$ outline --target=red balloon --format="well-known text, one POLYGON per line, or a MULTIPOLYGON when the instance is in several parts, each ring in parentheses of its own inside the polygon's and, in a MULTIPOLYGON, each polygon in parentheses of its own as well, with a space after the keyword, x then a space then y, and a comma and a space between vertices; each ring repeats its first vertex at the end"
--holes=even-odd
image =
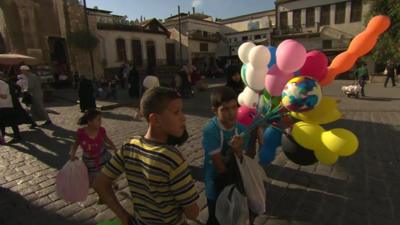
POLYGON ((311 77, 319 81, 325 78, 326 74, 327 74, 328 60, 324 53, 323 53, 319 51, 311 51, 307 53, 306 61, 303 67, 301 68, 300 73, 302 75, 311 77))
POLYGON ((250 125, 253 121, 256 114, 256 109, 254 108, 249 108, 245 106, 241 106, 238 110, 237 115, 237 119, 239 123, 246 126, 250 125))

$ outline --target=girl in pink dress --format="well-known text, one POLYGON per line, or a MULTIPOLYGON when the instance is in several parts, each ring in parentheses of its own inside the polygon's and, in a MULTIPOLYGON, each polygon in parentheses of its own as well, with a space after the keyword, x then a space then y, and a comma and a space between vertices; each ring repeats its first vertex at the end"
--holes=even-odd
POLYGON ((85 126, 77 130, 77 136, 75 141, 71 149, 70 154, 70 161, 77 160, 76 153, 79 145, 83 150, 83 155, 82 160, 85 164, 88 170, 89 178, 89 182, 91 186, 93 181, 93 180, 100 171, 102 166, 110 160, 111 156, 110 152, 106 149, 106 145, 115 151, 118 151, 114 144, 107 136, 106 131, 101 125, 101 112, 92 108, 91 110, 86 111, 84 115, 80 119, 78 123, 80 125, 85 125, 85 126))

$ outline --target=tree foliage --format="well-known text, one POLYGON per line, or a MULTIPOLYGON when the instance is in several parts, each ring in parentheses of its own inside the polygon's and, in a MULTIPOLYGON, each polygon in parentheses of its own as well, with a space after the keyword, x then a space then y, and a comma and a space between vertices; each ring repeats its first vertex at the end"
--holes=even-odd
POLYGON ((385 15, 390 17, 391 21, 391 25, 389 29, 381 36, 377 44, 372 53, 373 59, 378 62, 385 63, 388 59, 392 59, 398 62, 400 61, 400 31, 399 33, 400 25, 400 0, 367 0, 370 5, 370 13, 368 14, 368 18, 378 15, 385 15))

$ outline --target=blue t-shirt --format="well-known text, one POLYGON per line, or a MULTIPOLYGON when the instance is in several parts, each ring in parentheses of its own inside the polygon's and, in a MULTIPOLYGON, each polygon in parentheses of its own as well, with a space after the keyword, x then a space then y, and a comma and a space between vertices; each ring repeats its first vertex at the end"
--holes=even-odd
MULTIPOLYGON (((236 123, 235 127, 230 130, 226 130, 222 129, 223 137, 223 144, 221 147, 221 129, 222 125, 220 125, 218 120, 215 116, 203 129, 203 136, 202 145, 205 152, 204 162, 205 178, 205 189, 207 198, 211 200, 216 200, 218 196, 217 195, 214 184, 214 180, 217 175, 217 172, 212 162, 212 154, 221 153, 223 157, 233 153, 229 150, 229 142, 234 135, 239 135, 247 129, 243 125, 236 123)), ((247 134, 244 138, 244 142, 243 149, 246 149, 245 146, 248 146, 248 138, 247 134)))

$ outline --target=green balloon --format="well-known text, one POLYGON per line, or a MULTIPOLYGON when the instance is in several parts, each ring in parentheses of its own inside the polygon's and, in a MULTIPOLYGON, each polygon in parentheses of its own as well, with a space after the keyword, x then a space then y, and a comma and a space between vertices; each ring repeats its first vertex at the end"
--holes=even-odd
POLYGON ((248 86, 246 78, 247 65, 245 64, 243 64, 241 68, 241 76, 243 83, 247 86, 248 86))
POLYGON ((265 91, 264 89, 263 96, 262 94, 264 103, 269 104, 271 102, 272 106, 272 110, 273 109, 279 105, 281 101, 281 96, 271 96, 266 89, 265 91))
POLYGON ((104 221, 98 224, 99 225, 122 225, 122 223, 118 220, 107 220, 109 221, 104 221))

